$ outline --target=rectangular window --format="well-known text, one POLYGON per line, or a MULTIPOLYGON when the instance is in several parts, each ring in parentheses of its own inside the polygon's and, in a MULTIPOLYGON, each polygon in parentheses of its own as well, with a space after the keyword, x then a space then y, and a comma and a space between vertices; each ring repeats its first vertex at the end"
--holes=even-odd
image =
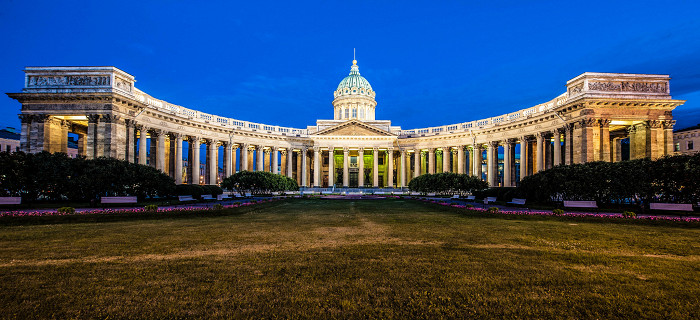
POLYGON ((10 153, 11 151, 11 147, 12 146, 8 145, 6 147, 6 152, 10 153))
POLYGON ((349 118, 349 109, 345 109, 345 117, 346 119, 349 118))
POLYGON ((357 118, 357 110, 358 109, 354 108, 352 110, 352 116, 353 118, 357 118))
POLYGON ((687 148, 687 150, 693 150, 693 141, 688 141, 687 148))
POLYGON ((675 143, 674 147, 674 151, 677 152, 681 151, 680 150, 680 143, 675 143))

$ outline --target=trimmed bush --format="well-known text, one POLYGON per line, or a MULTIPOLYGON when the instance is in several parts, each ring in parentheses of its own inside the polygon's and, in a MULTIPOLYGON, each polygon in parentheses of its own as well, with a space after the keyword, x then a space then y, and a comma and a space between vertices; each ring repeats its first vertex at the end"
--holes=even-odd
POLYGON ((212 208, 214 210, 220 210, 224 209, 223 205, 221 204, 214 204, 212 208))
POLYGON ((500 211, 498 207, 491 207, 489 208, 488 208, 486 212, 489 213, 499 213, 500 211))
POLYGON ((144 207, 145 211, 150 212, 157 212, 158 210, 158 206, 156 205, 148 205, 144 207))
POLYGON ((622 213, 623 217, 630 218, 635 218, 637 216, 635 212, 629 211, 625 211, 622 213))
POLYGON ((552 212, 553 214, 558 215, 562 215, 564 214, 564 210, 562 209, 554 209, 552 212))
POLYGON ((481 190, 487 188, 488 184, 480 179, 467 174, 445 173, 439 173, 435 174, 424 174, 412 179, 409 183, 408 187, 412 191, 424 193, 434 193, 442 195, 449 195, 454 194, 465 195, 474 191, 475 190, 481 190))
POLYGON ((73 214, 75 213, 75 209, 72 207, 60 207, 62 208, 58 208, 57 211, 58 213, 67 214, 73 214))
POLYGON ((228 190, 234 190, 242 194, 248 193, 255 194, 271 194, 272 192, 295 191, 299 189, 297 182, 289 177, 268 172, 258 171, 254 172, 246 171, 242 171, 224 179, 220 185, 228 190))

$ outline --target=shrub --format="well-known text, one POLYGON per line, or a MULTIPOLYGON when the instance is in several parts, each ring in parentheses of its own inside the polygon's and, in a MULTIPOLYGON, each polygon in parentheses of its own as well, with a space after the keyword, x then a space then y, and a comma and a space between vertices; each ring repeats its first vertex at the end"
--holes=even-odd
POLYGON ((562 209, 555 209, 551 212, 555 215, 562 215, 564 214, 564 210, 562 209))
POLYGON ((491 207, 487 209, 487 212, 490 213, 499 213, 499 211, 500 211, 498 207, 491 207))
POLYGON ((221 204, 217 204, 219 203, 215 204, 214 204, 212 208, 214 210, 220 210, 224 209, 223 205, 221 204))
POLYGON ((240 206, 241 204, 241 202, 234 202, 233 205, 236 206, 240 206))
POLYGON ((465 204, 465 207, 468 208, 472 208, 475 206, 471 204, 465 204))
POLYGON ((58 213, 69 214, 73 214, 75 213, 75 209, 72 207, 60 207, 62 208, 58 208, 57 211, 58 213))
POLYGON ((636 213, 631 211, 625 211, 622 213, 623 217, 630 218, 634 218, 636 217, 636 213))
POLYGON ((144 207, 145 211, 150 212, 156 212, 158 211, 158 207, 159 206, 151 204, 153 205, 147 205, 144 207))

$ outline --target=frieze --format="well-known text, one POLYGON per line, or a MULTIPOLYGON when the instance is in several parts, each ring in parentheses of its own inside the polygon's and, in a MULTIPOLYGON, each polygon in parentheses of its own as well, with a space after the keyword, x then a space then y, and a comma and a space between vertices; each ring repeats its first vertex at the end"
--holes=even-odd
POLYGON ((658 83, 636 82, 588 82, 588 90, 605 91, 632 92, 660 93, 667 93, 667 83, 658 83))
POLYGON ((569 87, 569 95, 574 95, 580 93, 583 89, 583 84, 579 84, 574 86, 573 85, 570 89, 569 87))
POLYGON ((64 86, 110 86, 110 76, 30 76, 28 80, 28 86, 33 87, 64 86))

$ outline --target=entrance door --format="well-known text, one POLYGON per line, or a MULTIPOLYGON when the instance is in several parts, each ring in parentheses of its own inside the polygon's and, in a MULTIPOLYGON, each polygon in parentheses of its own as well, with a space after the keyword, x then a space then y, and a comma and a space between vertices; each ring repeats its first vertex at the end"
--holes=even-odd
POLYGON ((349 172, 349 187, 358 187, 358 173, 357 171, 351 172, 353 171, 349 172))

